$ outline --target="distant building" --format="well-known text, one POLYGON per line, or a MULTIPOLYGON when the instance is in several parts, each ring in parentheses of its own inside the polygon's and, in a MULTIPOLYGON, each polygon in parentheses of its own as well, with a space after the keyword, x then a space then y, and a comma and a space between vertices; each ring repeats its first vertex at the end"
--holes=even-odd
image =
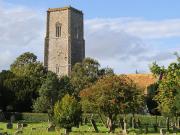
POLYGON ((147 95, 148 93, 148 87, 156 82, 157 82, 157 78, 154 77, 153 74, 127 74, 128 77, 132 80, 133 80, 133 81, 140 89, 144 90, 144 94, 147 95))
POLYGON ((47 14, 47 27, 45 40, 44 59, 44 65, 48 70, 53 72, 55 73, 59 76, 68 75, 68 77, 71 73, 71 70, 74 64, 78 62, 81 62, 85 57, 85 45, 84 36, 83 19, 83 15, 82 11, 80 11, 72 7, 64 7, 62 8, 52 8, 48 9, 47 14))

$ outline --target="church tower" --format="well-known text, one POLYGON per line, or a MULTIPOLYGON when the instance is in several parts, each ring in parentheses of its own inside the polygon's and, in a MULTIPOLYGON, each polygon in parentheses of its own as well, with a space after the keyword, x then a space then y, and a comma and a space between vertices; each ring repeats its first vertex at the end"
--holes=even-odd
POLYGON ((48 70, 53 72, 57 74, 59 76, 68 75, 68 77, 71 73, 71 70, 74 64, 78 62, 82 62, 85 56, 85 47, 83 21, 83 15, 82 11, 80 11, 72 7, 66 7, 62 8, 52 8, 48 9, 47 14, 47 27, 45 40, 44 57, 44 65, 48 70))

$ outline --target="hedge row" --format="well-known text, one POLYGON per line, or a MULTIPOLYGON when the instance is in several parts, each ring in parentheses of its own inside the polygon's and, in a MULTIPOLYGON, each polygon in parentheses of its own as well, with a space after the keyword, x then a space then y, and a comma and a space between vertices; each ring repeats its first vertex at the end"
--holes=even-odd
POLYGON ((8 112, 4 113, 6 120, 10 120, 10 117, 14 115, 15 116, 15 120, 18 121, 34 122, 47 122, 48 120, 48 115, 45 113, 11 113, 13 112, 9 113, 11 112, 8 112))
MULTIPOLYGON (((135 120, 136 122, 140 122, 142 126, 144 126, 149 125, 147 126, 152 127, 157 124, 162 127, 166 127, 166 118, 162 116, 158 116, 146 115, 140 115, 136 114, 135 116, 135 120)), ((100 116, 97 114, 93 114, 93 116, 90 114, 83 114, 83 118, 85 118, 86 117, 89 121, 92 117, 96 122, 101 122, 103 120, 105 123, 107 119, 106 117, 102 115, 100 116)), ((133 115, 131 114, 129 114, 125 116, 127 124, 127 126, 131 127, 130 126, 132 123, 131 119, 133 115)), ((118 115, 116 119, 116 124, 119 124, 120 120, 121 118, 122 120, 124 116, 122 115, 118 115)), ((170 120, 171 124, 174 120, 175 122, 175 118, 171 118, 170 120)))
MULTIPOLYGON (((20 121, 33 122, 47 122, 48 120, 48 115, 45 113, 4 113, 6 120, 10 120, 10 118, 13 114, 15 117, 16 121, 20 121)), ((155 123, 156 125, 156 119, 158 123, 159 124, 163 126, 166 126, 166 118, 162 116, 158 116, 144 115, 135 115, 135 118, 137 122, 139 118, 139 120, 142 125, 146 125, 153 126, 155 123)), ((101 116, 97 114, 83 114, 83 121, 86 117, 89 123, 91 118, 93 118, 97 123, 101 123, 102 121, 106 122, 106 117, 102 115, 101 116)), ((132 116, 133 115, 130 114, 126 115, 126 120, 128 125, 126 126, 130 125, 132 116)), ((121 118, 122 120, 123 116, 124 115, 118 115, 117 118, 116 123, 118 124, 121 118)), ((170 120, 173 121, 173 119, 170 120)))

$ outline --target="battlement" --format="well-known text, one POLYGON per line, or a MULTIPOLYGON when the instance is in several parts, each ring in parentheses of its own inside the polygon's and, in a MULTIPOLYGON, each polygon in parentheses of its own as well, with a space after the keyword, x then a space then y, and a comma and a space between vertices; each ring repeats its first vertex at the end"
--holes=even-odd
POLYGON ((81 14, 82 14, 84 13, 80 10, 74 8, 70 6, 65 6, 67 7, 57 8, 49 8, 47 12, 54 12, 58 11, 71 10, 77 12, 81 14))

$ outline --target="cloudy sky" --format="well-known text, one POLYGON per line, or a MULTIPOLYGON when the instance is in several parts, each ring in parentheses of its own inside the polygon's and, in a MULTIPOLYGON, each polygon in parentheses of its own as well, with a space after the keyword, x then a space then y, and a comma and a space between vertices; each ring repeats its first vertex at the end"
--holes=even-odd
POLYGON ((70 5, 83 11, 85 20, 86 56, 96 58, 103 67, 112 67, 116 73, 135 73, 136 70, 142 73, 146 73, 149 72, 149 65, 155 61, 161 65, 167 66, 169 63, 175 61, 176 57, 172 54, 176 51, 180 53, 180 7, 179 9, 180 1, 178 0, 135 0, 137 1, 129 0, 0 0, 0 70, 9 69, 10 64, 15 60, 15 58, 24 52, 29 51, 35 53, 38 57, 40 61, 43 61, 44 44, 46 17, 46 11, 48 8, 59 7, 70 5))

